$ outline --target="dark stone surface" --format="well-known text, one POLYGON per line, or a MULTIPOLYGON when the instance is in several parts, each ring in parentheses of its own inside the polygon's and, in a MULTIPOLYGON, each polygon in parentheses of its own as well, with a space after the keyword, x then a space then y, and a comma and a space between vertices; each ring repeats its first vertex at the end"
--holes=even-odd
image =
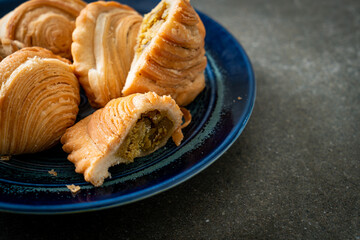
POLYGON ((154 197, 129 205, 102 211, 79 214, 55 216, 37 216, 0 213, 0 239, 27 239, 26 236, 35 239, 156 239, 360 239, 360 106, 360 0, 337 0, 275 0, 271 1, 261 0, 192 0, 193 4, 199 9, 221 23, 241 42, 251 59, 254 67, 258 88, 255 109, 246 129, 236 142, 217 162, 195 177, 175 188, 154 197))

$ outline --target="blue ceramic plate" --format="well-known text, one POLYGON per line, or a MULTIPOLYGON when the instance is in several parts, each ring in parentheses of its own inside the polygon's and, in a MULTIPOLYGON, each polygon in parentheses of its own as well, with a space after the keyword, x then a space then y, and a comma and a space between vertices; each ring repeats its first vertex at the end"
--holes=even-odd
MULTIPOLYGON (((14 156, 10 161, 0 161, 0 210, 27 213, 66 213, 108 208, 125 204, 146 198, 175 186, 183 182, 203 170, 223 154, 237 138, 245 127, 253 108, 255 99, 255 81, 251 64, 244 50, 234 37, 215 21, 203 14, 199 13, 207 31, 206 44, 208 63, 206 70, 206 88, 188 107, 193 116, 193 121, 184 131, 185 139, 178 148, 170 140, 165 147, 150 155, 136 160, 133 164, 116 166, 110 169, 113 178, 106 180, 103 186, 96 188, 84 181, 82 175, 74 173, 74 165, 66 160, 66 155, 62 150, 60 144, 47 151, 38 154, 14 156), (74 195, 65 187, 70 184, 81 186, 81 191, 74 195), (48 173, 53 168, 57 173, 57 177, 53 176, 48 173)), ((156 1, 121 1, 144 13, 155 7, 156 1)), ((0 13, 1 17, 18 5, 20 1, 0 1, 0 13)), ((83 118, 92 111, 87 102, 86 97, 82 97, 79 118, 83 118)))

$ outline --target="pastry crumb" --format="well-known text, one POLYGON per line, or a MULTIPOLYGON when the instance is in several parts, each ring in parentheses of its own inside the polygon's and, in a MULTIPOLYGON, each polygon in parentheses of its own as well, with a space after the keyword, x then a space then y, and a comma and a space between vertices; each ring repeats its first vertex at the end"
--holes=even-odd
POLYGON ((11 157, 12 156, 0 156, 0 161, 9 161, 11 157))
POLYGON ((243 99, 239 96, 236 98, 239 100, 243 99))
POLYGON ((76 192, 80 191, 80 186, 77 186, 73 184, 69 185, 66 185, 67 188, 73 193, 78 193, 76 192))
POLYGON ((48 171, 49 174, 56 177, 57 176, 57 172, 53 169, 50 169, 52 170, 48 171))

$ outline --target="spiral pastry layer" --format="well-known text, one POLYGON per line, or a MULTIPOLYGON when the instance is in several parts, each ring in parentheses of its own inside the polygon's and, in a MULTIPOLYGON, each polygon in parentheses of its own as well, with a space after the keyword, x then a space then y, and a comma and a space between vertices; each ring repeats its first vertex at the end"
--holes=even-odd
POLYGON ((133 9, 125 5, 114 2, 100 2, 89 3, 76 20, 76 28, 73 34, 72 54, 73 54, 75 69, 80 78, 80 82, 85 91, 91 105, 96 108, 103 107, 112 99, 120 97, 122 89, 129 71, 134 54, 134 48, 136 43, 136 39, 143 18, 133 9))
POLYGON ((7 155, 39 152, 48 148, 55 144, 64 133, 67 128, 74 124, 78 110, 78 105, 80 101, 78 80, 74 74, 73 69, 68 61, 57 56, 45 49, 36 47, 22 49, 0 61, 0 155, 6 154, 7 155))
POLYGON ((183 115, 179 107, 171 97, 167 96, 160 96, 152 92, 142 94, 135 94, 112 100, 103 108, 98 110, 94 113, 76 124, 67 130, 61 140, 63 144, 63 150, 69 153, 68 159, 75 164, 77 173, 83 173, 85 180, 96 186, 102 185, 105 178, 109 176, 108 168, 120 163, 129 163, 134 161, 134 158, 144 156, 155 151, 164 145, 171 136, 176 144, 179 145, 183 138, 181 129, 182 117, 183 115))
POLYGON ((22 4, 6 15, 0 20, 0 37, 4 38, 8 38, 12 40, 17 40, 23 43, 28 47, 33 46, 39 46, 50 50, 54 53, 68 59, 71 59, 71 53, 72 33, 75 27, 75 19, 86 5, 86 3, 80 0, 31 0, 22 4))
POLYGON ((136 51, 134 59, 124 87, 122 91, 125 96, 133 93, 153 91, 160 95, 171 95, 179 105, 188 105, 204 89, 205 85, 204 70, 207 63, 204 46, 205 29, 199 17, 188 0, 162 0, 149 14, 145 15, 137 41, 136 51))

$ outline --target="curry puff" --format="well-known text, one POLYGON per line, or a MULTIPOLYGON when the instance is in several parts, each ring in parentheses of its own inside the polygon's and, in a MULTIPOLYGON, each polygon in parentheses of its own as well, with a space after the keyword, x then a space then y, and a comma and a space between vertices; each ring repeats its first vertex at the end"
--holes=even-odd
POLYGON ((62 57, 69 59, 71 59, 71 53, 72 33, 75 27, 75 19, 86 5, 86 3, 80 0, 33 0, 25 2, 3 17, 0 21, 0 37, 22 42, 26 47, 37 46, 45 48, 62 57))
POLYGON ((110 100, 121 96, 121 91, 123 87, 134 56, 134 49, 136 42, 136 38, 138 34, 142 20, 142 16, 133 9, 125 5, 120 4, 116 2, 105 2, 99 1, 87 5, 76 21, 76 28, 73 34, 72 54, 73 54, 75 69, 80 78, 80 82, 85 91, 91 105, 97 108, 104 107, 110 100))
POLYGON ((80 101, 79 88, 78 80, 74 74, 72 66, 69 61, 57 56, 45 49, 37 47, 24 48, 8 56, 0 62, 0 155, 8 155, 39 152, 48 148, 56 144, 67 128, 74 124, 78 111, 78 105, 80 101))
POLYGON ((134 161, 134 158, 145 156, 155 151, 166 144, 167 141, 171 136, 176 145, 180 145, 183 138, 181 127, 183 114, 179 107, 170 96, 160 96, 152 92, 142 94, 135 94, 112 100, 103 108, 82 120, 67 130, 61 139, 64 151, 69 153, 68 159, 75 164, 77 173, 83 173, 85 180, 96 186, 102 185, 105 178, 110 176, 108 171, 109 167, 122 163, 130 163, 134 161))
POLYGON ((144 17, 138 37, 134 58, 122 92, 126 95, 138 92, 145 93, 143 92, 153 91, 160 95, 171 95, 179 105, 186 105, 193 101, 198 94, 204 89, 205 85, 204 70, 207 63, 204 46, 205 29, 203 24, 196 12, 190 4, 189 0, 163 0, 148 14, 144 17))

